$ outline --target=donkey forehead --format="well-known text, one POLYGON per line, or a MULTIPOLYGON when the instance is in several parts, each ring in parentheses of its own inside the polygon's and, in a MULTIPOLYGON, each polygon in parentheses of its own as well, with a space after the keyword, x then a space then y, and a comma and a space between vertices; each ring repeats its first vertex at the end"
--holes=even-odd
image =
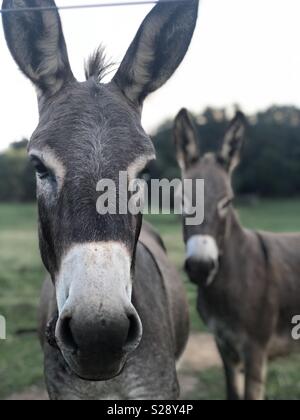
POLYGON ((154 159, 155 152, 152 142, 141 126, 140 115, 139 111, 129 104, 122 94, 112 84, 104 85, 99 85, 93 81, 83 83, 77 83, 66 89, 58 96, 40 107, 40 119, 39 124, 30 141, 29 152, 36 151, 47 157, 46 151, 51 150, 61 162, 64 162, 66 166, 78 163, 84 164, 84 159, 91 159, 103 164, 110 164, 113 160, 123 170, 138 160, 154 159))
POLYGON ((204 179, 204 187, 206 202, 207 204, 208 198, 210 202, 211 201, 222 199, 226 195, 232 193, 231 181, 228 175, 218 162, 216 155, 212 154, 207 154, 188 172, 186 177, 192 179, 204 179))

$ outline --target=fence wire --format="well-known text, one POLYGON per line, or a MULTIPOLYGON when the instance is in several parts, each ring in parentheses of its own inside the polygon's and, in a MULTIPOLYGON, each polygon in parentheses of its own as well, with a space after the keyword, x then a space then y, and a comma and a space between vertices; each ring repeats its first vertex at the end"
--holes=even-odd
POLYGON ((155 0, 139 0, 137 1, 128 1, 120 2, 122 1, 106 2, 108 1, 95 4, 87 4, 71 5, 53 6, 33 7, 29 7, 5 9, 0 10, 0 14, 14 13, 31 12, 58 10, 80 10, 84 9, 107 8, 112 7, 133 6, 148 5, 162 3, 180 3, 192 1, 193 0, 159 0, 161 1, 155 0))

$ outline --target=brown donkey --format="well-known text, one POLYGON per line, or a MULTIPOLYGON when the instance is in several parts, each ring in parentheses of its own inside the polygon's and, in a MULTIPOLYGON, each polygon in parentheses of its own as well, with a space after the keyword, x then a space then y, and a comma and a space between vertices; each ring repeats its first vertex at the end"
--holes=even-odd
MULTIPOLYGON (((106 84, 100 82, 106 67, 100 51, 90 60, 86 73, 86 81, 81 83, 76 80, 71 70, 60 19, 53 0, 3 0, 3 22, 7 43, 12 55, 23 72, 37 88, 40 119, 29 145, 29 154, 37 172, 37 193, 39 212, 39 232, 41 255, 52 281, 47 280, 42 296, 42 314, 41 331, 45 360, 45 372, 48 391, 52 399, 172 399, 179 397, 175 363, 184 348, 188 334, 188 314, 183 285, 170 264, 160 240, 150 228, 142 225, 142 213, 100 214, 97 210, 99 180, 107 179, 120 188, 119 174, 126 172, 126 181, 133 181, 137 175, 155 155, 153 144, 141 126, 141 115, 144 100, 148 95, 161 87, 173 74, 183 59, 190 44, 197 20, 198 0, 180 1, 174 3, 158 2, 144 20, 112 81, 106 84), (41 7, 43 11, 29 10, 32 6, 41 7), (48 322, 47 341, 44 333, 48 322), (16 9, 13 13, 6 9, 16 9)), ((118 205, 130 204, 122 196, 125 191, 117 196, 118 205)))
POLYGON ((177 117, 174 128, 178 162, 184 179, 203 179, 205 183, 205 222, 199 226, 188 226, 184 222, 184 238, 186 245, 186 271, 190 278, 198 287, 198 309, 201 317, 213 332, 223 361, 226 377, 228 399, 260 400, 264 398, 268 357, 287 353, 298 348, 292 337, 292 318, 300 313, 300 234, 276 234, 252 231, 243 228, 233 207, 233 190, 231 184, 231 175, 238 163, 245 132, 245 118, 240 112, 231 123, 225 135, 222 150, 218 153, 201 156, 197 132, 189 115, 186 110, 182 110, 177 117))

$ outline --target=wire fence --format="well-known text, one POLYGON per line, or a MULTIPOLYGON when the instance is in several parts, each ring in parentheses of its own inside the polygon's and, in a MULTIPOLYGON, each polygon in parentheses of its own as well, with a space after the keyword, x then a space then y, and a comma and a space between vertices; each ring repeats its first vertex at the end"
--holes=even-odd
POLYGON ((15 13, 40 11, 63 10, 77 10, 84 9, 105 8, 114 7, 129 6, 133 6, 148 5, 160 3, 180 3, 192 1, 193 0, 138 0, 136 1, 119 1, 107 2, 109 1, 93 4, 66 5, 58 6, 54 6, 32 7, 22 7, 6 9, 0 9, 0 14, 15 13))

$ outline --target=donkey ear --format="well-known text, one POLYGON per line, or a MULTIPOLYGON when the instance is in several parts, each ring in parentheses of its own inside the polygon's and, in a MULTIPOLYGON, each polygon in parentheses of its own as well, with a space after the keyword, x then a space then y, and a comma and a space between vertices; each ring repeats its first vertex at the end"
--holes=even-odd
POLYGON ((17 9, 40 7, 49 8, 56 7, 54 0, 4 0, 2 5, 3 15, 3 23, 6 40, 11 53, 21 70, 34 84, 43 94, 53 94, 60 90, 65 83, 70 80, 75 80, 71 70, 59 15, 57 9, 38 11, 32 11, 4 12, 8 9, 17 9))
POLYGON ((177 160, 179 165, 182 170, 186 170, 190 168, 200 157, 200 152, 198 144, 198 136, 196 128, 194 124, 190 115, 186 109, 182 109, 177 116, 175 120, 174 129, 174 135, 176 150, 177 160))
POLYGON ((218 157, 219 162, 225 167, 227 171, 231 173, 236 167, 239 163, 240 158, 240 154, 244 141, 247 122, 246 118, 244 114, 240 112, 238 112, 235 117, 230 124, 229 128, 228 128, 224 138, 223 145, 222 149, 218 157))
POLYGON ((115 82, 123 92, 127 98, 137 105, 141 105, 146 96, 158 89, 171 77, 184 58, 190 44, 196 24, 198 11, 199 0, 180 0, 174 3, 159 2, 146 17, 130 47, 126 54, 114 79, 115 82))

